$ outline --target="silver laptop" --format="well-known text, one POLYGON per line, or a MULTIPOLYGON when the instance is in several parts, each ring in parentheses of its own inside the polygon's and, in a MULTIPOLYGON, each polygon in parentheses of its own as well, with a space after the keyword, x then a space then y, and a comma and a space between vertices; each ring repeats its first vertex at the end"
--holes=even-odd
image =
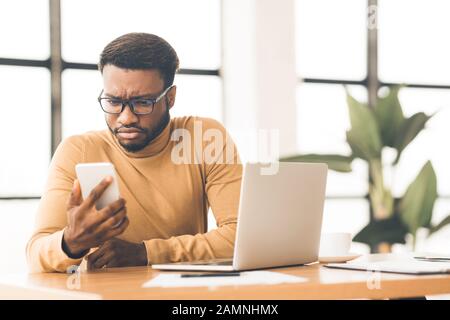
POLYGON ((305 264, 315 262, 318 258, 318 254, 327 176, 327 165, 320 163, 294 163, 280 162, 277 174, 266 175, 268 164, 244 164, 236 236, 233 259, 214 260, 151 265, 153 269, 168 270, 201 271, 218 271, 227 272, 305 264))

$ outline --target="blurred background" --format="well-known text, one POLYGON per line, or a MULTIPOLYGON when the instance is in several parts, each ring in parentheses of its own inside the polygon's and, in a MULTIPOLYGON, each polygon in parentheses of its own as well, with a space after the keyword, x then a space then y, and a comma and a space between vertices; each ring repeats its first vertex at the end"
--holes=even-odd
MULTIPOLYGON (((349 154, 351 150, 346 142, 346 132, 350 127, 345 88, 358 100, 373 107, 379 92, 390 86, 405 84, 398 95, 406 118, 419 111, 429 115, 436 113, 405 151, 394 174, 387 169, 385 178, 395 198, 402 196, 427 160, 431 160, 437 177, 437 198, 433 208, 432 223, 437 225, 450 214, 450 149, 446 142, 450 135, 450 44, 448 40, 450 2, 441 0, 197 0, 0 0, 0 84, 1 102, 0 213, 0 272, 26 272, 25 246, 33 228, 35 211, 44 185, 51 156, 60 141, 70 135, 107 128, 96 99, 102 87, 101 77, 96 68, 100 52, 108 42, 127 32, 149 32, 165 38, 177 50, 182 68, 176 78, 177 100, 171 116, 192 115, 212 117, 222 122, 230 131, 239 147, 243 161, 250 161, 259 155, 255 146, 260 130, 277 129, 280 137, 279 151, 282 156, 300 153, 349 154)), ((350 232, 355 236, 371 219, 368 168, 366 161, 355 159, 350 173, 329 172, 323 227, 324 232, 350 232)), ((446 226, 428 237, 419 229, 415 250, 450 254, 450 227, 446 226)), ((351 250, 362 254, 371 251, 368 245, 354 242, 351 250)), ((412 249, 406 238, 406 244, 393 244, 391 251, 407 251, 412 249)), ((384 151, 386 158, 396 157, 389 148, 384 151)), ((215 228, 214 219, 210 219, 210 228, 215 228)))

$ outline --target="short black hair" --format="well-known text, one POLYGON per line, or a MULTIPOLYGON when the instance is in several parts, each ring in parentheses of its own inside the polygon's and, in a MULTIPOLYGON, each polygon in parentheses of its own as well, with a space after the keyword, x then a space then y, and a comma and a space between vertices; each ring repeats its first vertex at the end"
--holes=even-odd
POLYGON ((164 81, 164 88, 167 88, 173 84, 174 78, 179 66, 179 60, 176 52, 172 46, 164 39, 153 34, 145 33, 128 33, 117 38, 108 44, 101 53, 98 67, 101 73, 106 65, 110 64, 120 68, 133 70, 144 69, 155 69, 159 71, 164 81))

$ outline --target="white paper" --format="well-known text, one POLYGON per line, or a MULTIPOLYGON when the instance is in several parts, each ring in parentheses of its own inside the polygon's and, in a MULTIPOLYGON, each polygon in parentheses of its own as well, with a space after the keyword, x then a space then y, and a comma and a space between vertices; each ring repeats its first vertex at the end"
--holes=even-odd
POLYGON ((168 274, 163 273, 150 280, 143 284, 143 288, 160 287, 198 287, 205 286, 209 287, 216 286, 256 285, 268 285, 284 283, 292 283, 307 282, 306 278, 270 271, 250 271, 246 272, 241 272, 240 276, 225 276, 203 277, 194 277, 182 278, 181 274, 167 273, 168 274))
POLYGON ((413 274, 428 273, 450 273, 450 262, 423 261, 414 259, 412 254, 373 254, 371 255, 366 255, 346 263, 333 263, 326 265, 336 268, 352 269, 352 268, 371 271, 376 271, 400 273, 409 273, 413 274))

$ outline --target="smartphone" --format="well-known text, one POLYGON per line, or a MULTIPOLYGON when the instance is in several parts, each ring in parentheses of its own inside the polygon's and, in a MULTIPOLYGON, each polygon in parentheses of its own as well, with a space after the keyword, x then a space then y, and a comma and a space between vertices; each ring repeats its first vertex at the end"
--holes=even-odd
POLYGON ((100 210, 120 198, 119 188, 113 163, 108 163, 87 163, 77 164, 75 168, 80 185, 83 199, 86 199, 89 195, 92 189, 94 189, 102 180, 108 176, 112 176, 112 181, 110 184, 97 201, 95 205, 97 210, 100 210))

